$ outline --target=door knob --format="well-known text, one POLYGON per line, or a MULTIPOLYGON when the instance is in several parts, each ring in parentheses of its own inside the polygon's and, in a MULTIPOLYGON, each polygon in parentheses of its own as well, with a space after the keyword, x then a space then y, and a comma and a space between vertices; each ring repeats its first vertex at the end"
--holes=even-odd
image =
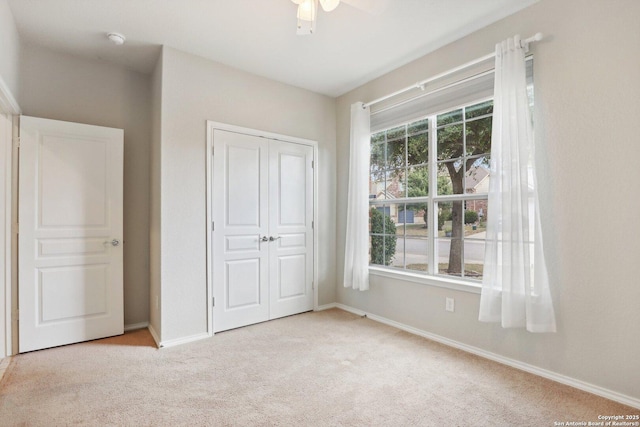
POLYGON ((265 242, 269 240, 270 239, 266 236, 263 236, 261 239, 262 242, 265 242))
POLYGON ((120 245, 120 241, 118 239, 114 239, 110 242, 112 246, 116 247, 120 245))
POLYGON ((272 242, 277 240, 281 238, 281 236, 275 237, 275 238, 272 236, 270 236, 269 239, 269 241, 273 241, 272 242))

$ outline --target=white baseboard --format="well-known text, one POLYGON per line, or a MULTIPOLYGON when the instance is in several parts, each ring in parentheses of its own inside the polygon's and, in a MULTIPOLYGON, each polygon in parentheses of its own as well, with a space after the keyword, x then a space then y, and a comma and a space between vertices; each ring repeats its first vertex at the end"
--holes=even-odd
POLYGON ((171 340, 161 341, 158 346, 160 348, 164 348, 176 346, 208 338, 212 335, 205 333, 200 333, 202 334, 197 334, 190 336, 180 338, 171 340))
POLYGON ((141 329, 148 328, 149 324, 149 322, 139 322, 141 323, 129 324, 125 324, 124 327, 124 331, 126 332, 141 329))
MULTIPOLYGON (((323 306, 319 306, 313 311, 322 311, 338 307, 338 304, 336 303, 329 303, 331 304, 321 305, 323 306)), ((348 311, 347 309, 346 311, 348 311)))
POLYGON ((606 398, 640 410, 640 399, 629 396, 598 386, 560 374, 519 361, 509 358, 438 335, 413 327, 370 313, 339 303, 334 303, 321 307, 328 307, 326 309, 335 307, 360 316, 366 315, 370 319, 396 328, 443 344, 526 372, 566 385, 570 386, 583 391, 606 398))
POLYGON ((153 338, 157 348, 161 348, 159 336, 151 324, 149 324, 148 327, 148 329, 152 337, 153 338))

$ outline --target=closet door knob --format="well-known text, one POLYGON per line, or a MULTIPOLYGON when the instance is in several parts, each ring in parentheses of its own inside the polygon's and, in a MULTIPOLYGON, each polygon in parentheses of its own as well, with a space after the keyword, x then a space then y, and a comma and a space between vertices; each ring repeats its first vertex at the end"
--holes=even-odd
POLYGON ((266 236, 263 236, 261 239, 262 242, 266 242, 270 239, 266 236))
POLYGON ((269 241, 273 241, 272 242, 277 240, 281 238, 281 236, 275 237, 275 238, 272 236, 270 236, 269 239, 269 241))

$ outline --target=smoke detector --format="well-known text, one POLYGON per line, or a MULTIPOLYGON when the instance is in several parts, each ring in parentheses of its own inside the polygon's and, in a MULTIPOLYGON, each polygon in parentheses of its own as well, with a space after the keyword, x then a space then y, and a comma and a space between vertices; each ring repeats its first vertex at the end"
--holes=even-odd
POLYGON ((108 39, 114 43, 116 45, 123 45, 126 39, 124 35, 118 33, 112 32, 111 32, 107 34, 108 39))

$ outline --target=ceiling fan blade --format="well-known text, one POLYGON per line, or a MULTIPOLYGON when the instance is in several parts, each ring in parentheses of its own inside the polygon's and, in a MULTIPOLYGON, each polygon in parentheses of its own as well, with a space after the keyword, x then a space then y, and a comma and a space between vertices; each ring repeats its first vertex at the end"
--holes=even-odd
POLYGON ((382 14, 388 6, 391 0, 342 0, 342 2, 360 10, 376 15, 382 14))

